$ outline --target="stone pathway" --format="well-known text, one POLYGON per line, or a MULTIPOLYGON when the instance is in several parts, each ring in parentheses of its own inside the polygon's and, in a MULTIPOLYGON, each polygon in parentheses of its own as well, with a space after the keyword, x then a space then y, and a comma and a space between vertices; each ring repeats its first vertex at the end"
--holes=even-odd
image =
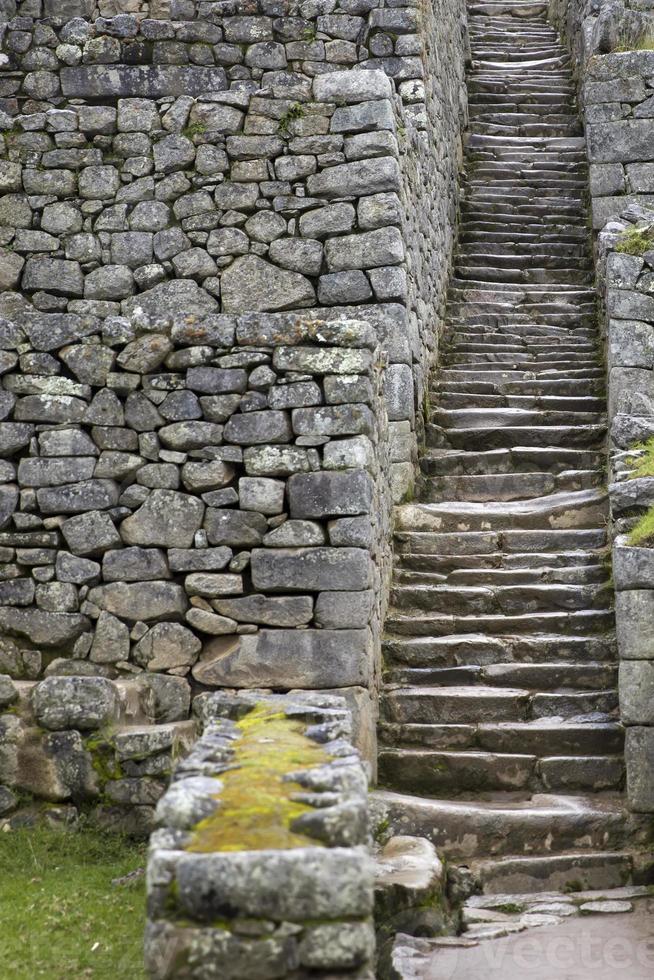
POLYGON ((382 705, 379 808, 393 833, 427 836, 451 864, 464 865, 485 894, 614 887, 643 880, 646 822, 626 814, 623 798, 623 732, 617 720, 616 657, 606 525, 604 372, 596 322, 590 235, 584 197, 587 173, 570 59, 547 19, 544 3, 491 1, 469 6, 473 61, 469 82, 471 120, 459 250, 449 295, 448 329, 431 393, 432 410, 419 501, 397 508, 396 569, 385 644, 386 684, 382 705))
POLYGON ((476 921, 471 913, 478 912, 475 938, 466 938, 472 931, 460 939, 427 940, 400 936, 393 953, 395 976, 407 980, 524 980, 526 976, 533 980, 614 980, 617 975, 630 980, 650 980, 654 973, 654 900, 648 888, 574 895, 550 894, 538 895, 538 901, 525 901, 529 896, 503 896, 492 904, 482 898, 467 908, 469 922, 476 921), (490 921, 488 925, 479 924, 484 913, 490 921), (487 928, 486 938, 480 933, 487 928))

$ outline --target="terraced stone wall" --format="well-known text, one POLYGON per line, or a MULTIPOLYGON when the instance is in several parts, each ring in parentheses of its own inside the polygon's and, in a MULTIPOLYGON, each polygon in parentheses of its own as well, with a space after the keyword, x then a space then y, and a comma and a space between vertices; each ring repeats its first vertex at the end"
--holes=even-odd
POLYGON ((619 684, 621 719, 626 728, 625 752, 629 806, 636 812, 654 812, 654 553, 646 536, 634 547, 628 534, 654 504, 654 478, 648 472, 646 443, 654 436, 654 246, 654 183, 654 17, 639 3, 560 3, 555 0, 549 9, 578 56, 580 94, 588 154, 593 228, 599 232, 596 247, 598 285, 601 319, 607 342, 609 449, 609 490, 614 541, 613 560, 618 648, 620 659, 619 684))
POLYGON ((158 803, 156 817, 159 827, 151 837, 148 864, 148 921, 145 946, 147 969, 153 980, 227 975, 245 980, 268 977, 349 977, 370 980, 374 977, 373 868, 367 805, 367 779, 359 759, 349 743, 349 715, 341 700, 311 695, 300 697, 202 695, 194 704, 205 730, 191 754, 178 766, 171 787, 158 803))
MULTIPOLYGON (((0 674, 8 678, 6 705, 25 704, 30 727, 36 687, 44 678, 89 676, 119 685, 162 677, 186 712, 194 695, 211 688, 339 689, 354 709, 357 746, 373 761, 379 638, 388 584, 391 504, 412 491, 425 378, 437 351, 446 279, 455 232, 456 188, 466 110, 464 78, 467 38, 463 0, 385 5, 381 0, 21 0, 1 0, 0 13, 0 674)), ((13 773, 4 782, 20 803, 24 792, 13 773)))
POLYGON ((644 448, 654 435, 654 214, 633 203, 625 209, 619 220, 609 222, 599 236, 601 282, 607 313, 608 343, 610 447, 611 482, 609 488, 614 536, 613 571, 616 594, 616 626, 620 660, 619 683, 621 718, 626 728, 625 751, 629 805, 637 812, 654 812, 654 547, 654 536, 642 533, 634 543, 630 538, 635 526, 649 514, 654 503, 654 478, 651 467, 651 448, 644 448), (635 250, 638 255, 615 251, 634 241, 636 232, 653 246, 635 250))

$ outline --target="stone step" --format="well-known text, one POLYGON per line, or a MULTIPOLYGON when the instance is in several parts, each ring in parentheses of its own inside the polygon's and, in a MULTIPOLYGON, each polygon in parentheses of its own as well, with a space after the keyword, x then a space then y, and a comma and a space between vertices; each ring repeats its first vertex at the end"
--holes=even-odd
POLYGON ((496 448, 527 445, 536 446, 562 445, 567 447, 594 448, 603 444, 606 432, 606 425, 533 426, 476 427, 465 429, 446 429, 429 423, 425 428, 427 445, 435 447, 451 446, 451 448, 477 450, 483 448, 496 448))
POLYGON ((456 667, 396 668, 387 670, 384 676, 388 686, 473 686, 479 684, 491 687, 518 687, 535 691, 550 691, 562 688, 573 690, 595 690, 615 687, 617 682, 617 666, 613 664, 585 662, 583 664, 571 663, 549 663, 527 664, 503 663, 488 665, 473 665, 456 667))
MULTIPOLYGON (((559 410, 582 413, 591 412, 598 414, 605 409, 606 403, 604 398, 589 396, 583 396, 578 398, 555 395, 516 395, 496 393, 476 393, 475 402, 479 407, 512 407, 524 409, 559 410)), ((470 391, 443 391, 435 394, 441 406, 449 410, 464 408, 470 404, 470 391)))
POLYGON ((556 474, 539 472, 510 474, 477 474, 457 476, 442 476, 422 479, 420 486, 420 497, 423 502, 438 502, 443 500, 481 502, 486 501, 499 501, 522 500, 552 493, 577 491, 602 486, 607 478, 601 470, 568 470, 556 474))
MULTIPOLYGON (((603 797, 541 794, 505 794, 504 798, 464 801, 436 800, 378 790, 370 795, 375 816, 386 821, 390 832, 426 837, 433 842, 441 856, 451 862, 489 856, 550 854, 575 849, 593 856, 602 849, 622 847, 628 839, 643 844, 649 839, 645 820, 628 814, 621 798, 607 795, 603 797)), ((502 891, 523 892, 523 887, 510 889, 506 881, 502 891)))
POLYGON ((507 663, 537 665, 545 661, 549 663, 556 661, 567 663, 584 656, 593 662, 606 662, 613 664, 617 656, 616 640, 612 633, 589 635, 567 635, 552 633, 536 633, 532 635, 508 634, 493 636, 472 631, 466 634, 418 637, 386 637, 383 644, 384 659, 388 668, 393 665, 414 669, 488 665, 506 666, 507 663))
POLYGON ((532 692, 526 689, 502 688, 480 685, 436 687, 421 686, 407 687, 386 687, 380 706, 382 720, 403 724, 442 724, 504 722, 522 722, 532 719, 551 717, 573 718, 597 712, 609 716, 616 714, 618 703, 616 690, 545 692, 532 692))
MULTIPOLYGON (((550 565, 547 556, 540 556, 528 565, 510 568, 500 567, 468 567, 463 561, 463 567, 457 563, 453 568, 452 556, 444 556, 440 569, 438 564, 420 562, 421 556, 407 556, 414 559, 416 568, 406 563, 406 556, 400 554, 396 563, 393 580, 396 585, 440 584, 494 588, 500 586, 551 583, 570 585, 606 584, 609 578, 608 563, 597 563, 573 564, 574 558, 566 564, 550 565)), ((520 555, 524 562, 532 556, 520 555)))
POLYGON ((569 386, 578 384, 583 391, 587 385, 605 385, 604 372, 600 367, 585 370, 579 369, 556 369, 538 372, 538 377, 534 376, 533 370, 521 370, 513 368, 506 370, 498 370, 496 366, 491 370, 483 371, 479 370, 469 371, 458 368, 441 370, 438 375, 439 383, 445 385, 468 383, 492 385, 507 393, 538 393, 551 390, 553 384, 558 392, 562 383, 569 386))
POLYGON ((609 558, 608 548, 589 551, 565 551, 557 553, 535 552, 515 553, 493 552, 486 554, 424 554, 406 551, 398 536, 395 567, 398 575, 404 575, 412 572, 425 576, 439 576, 444 581, 449 578, 457 581, 468 576, 482 578, 493 575, 510 576, 519 575, 547 581, 575 581, 577 576, 581 582, 585 574, 590 575, 590 581, 599 581, 608 576, 609 558))
POLYGON ((587 610, 564 612, 543 612, 515 615, 482 615, 458 616, 414 611, 405 613, 391 609, 386 620, 387 631, 398 636, 430 636, 439 637, 456 634, 475 633, 481 630, 496 635, 519 634, 536 634, 552 632, 567 634, 604 633, 615 627, 614 611, 608 608, 603 610, 587 610))
POLYGON ((482 255, 486 257, 493 256, 501 264, 517 257, 530 258, 535 261, 549 256, 556 257, 560 260, 564 259, 577 258, 587 261, 590 257, 586 243, 557 243, 549 242, 546 247, 540 242, 529 243, 521 242, 502 243, 473 241, 460 243, 458 257, 464 257, 468 261, 473 257, 478 257, 482 255))
MULTIPOLYGON (((553 553, 571 551, 584 551, 605 548, 607 541, 606 527, 583 529, 576 528, 521 530, 511 528, 498 531, 485 530, 470 532, 457 529, 453 531, 433 530, 420 531, 407 527, 396 526, 395 535, 396 549, 401 552, 408 551, 415 554, 464 556, 475 555, 519 554, 526 552, 544 552, 553 553)), ((412 505, 403 505, 401 510, 412 505)))
POLYGON ((601 792, 609 790, 620 790, 624 780, 624 760, 622 754, 579 757, 546 757, 541 759, 518 751, 499 753, 466 750, 442 751, 426 749, 388 748, 382 747, 379 753, 379 783, 385 788, 401 792, 419 792, 425 795, 446 798, 464 797, 471 792, 530 790, 534 792, 579 791, 601 792))
POLYGON ((381 723, 380 736, 383 745, 392 748, 402 745, 438 749, 483 750, 493 753, 510 753, 518 748, 521 753, 541 758, 619 755, 624 748, 624 729, 617 722, 599 722, 571 723, 544 719, 534 722, 512 722, 475 725, 469 724, 400 725, 392 723, 381 723))
POLYGON ((529 583, 504 585, 492 584, 478 586, 455 584, 416 583, 406 584, 396 582, 391 588, 390 597, 394 613, 403 610, 424 611, 434 613, 450 613, 457 616, 467 616, 477 614, 486 616, 500 614, 510 616, 547 611, 571 610, 602 610, 611 607, 614 592, 607 582, 582 585, 559 583, 529 583))
POLYGON ((487 428, 494 429, 505 427, 526 427, 530 425, 539 427, 550 426, 558 427, 603 425, 607 417, 594 412, 590 413, 546 410, 534 410, 508 407, 490 408, 473 408, 449 410, 439 407, 432 411, 431 418, 432 423, 448 430, 457 429, 487 428))
POLYGON ((442 475, 493 474, 517 476, 522 473, 559 473, 570 470, 596 470, 602 467, 604 460, 603 453, 581 449, 572 449, 557 447, 513 447, 482 451, 475 453, 453 450, 431 450, 421 457, 421 469, 425 474, 433 476, 442 475))
POLYGON ((481 883, 483 894, 505 894, 509 892, 534 893, 553 891, 605 890, 620 887, 629 883, 640 883, 639 864, 631 851, 602 851, 591 854, 575 853, 535 857, 516 857, 475 863, 472 869, 481 883))
POLYGON ((605 521, 608 513, 608 500, 606 492, 595 490, 586 490, 577 492, 553 494, 518 503, 504 503, 444 502, 437 504, 405 504, 395 508, 396 530, 401 531, 433 531, 437 532, 454 531, 514 531, 518 529, 577 529, 597 527, 605 521))
POLYGON ((532 354, 525 348, 515 350, 498 348, 495 352, 487 351, 458 351, 446 345, 442 358, 443 368, 464 366, 468 369, 512 365, 523 367, 529 365, 532 373, 538 375, 541 368, 548 370, 553 367, 575 364, 579 367, 585 366, 592 368, 599 365, 599 359, 595 353, 584 352, 578 353, 550 348, 546 352, 532 354))
POLYGON ((564 283, 576 283, 583 284, 589 282, 590 272, 583 270, 575 271, 537 266, 526 268, 515 267, 511 268, 494 268, 489 265, 475 264, 466 264, 458 262, 455 268, 457 276, 465 280, 489 283, 500 282, 522 284, 528 285, 546 283, 555 284, 564 283))
POLYGON ((503 226, 492 230, 492 225, 476 230, 472 223, 462 230, 459 237, 460 243, 477 242, 518 245, 522 243, 536 245, 569 244, 574 246, 587 248, 584 230, 580 227, 571 227, 570 231, 558 234, 554 232, 539 233, 535 230, 520 226, 520 230, 511 231, 503 226))

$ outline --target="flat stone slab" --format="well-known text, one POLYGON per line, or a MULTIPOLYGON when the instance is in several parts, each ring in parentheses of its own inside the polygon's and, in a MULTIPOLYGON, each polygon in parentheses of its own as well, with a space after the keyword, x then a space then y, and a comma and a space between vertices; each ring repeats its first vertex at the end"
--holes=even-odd
MULTIPOLYGON (((632 915, 614 914, 569 917, 559 923, 496 938, 491 943, 478 936, 473 939, 462 937, 430 940, 399 935, 393 952, 394 975, 399 980, 525 980, 551 980, 555 977, 570 980, 613 980, 618 974, 632 980, 651 980, 654 970, 654 899, 639 901, 632 915)), ((629 903, 607 901, 596 903, 603 905, 620 905, 629 903)))
POLYGON ((583 914, 619 914, 632 912, 634 908, 632 902, 624 901, 608 900, 606 901, 598 901, 585 903, 579 907, 579 912, 583 914))

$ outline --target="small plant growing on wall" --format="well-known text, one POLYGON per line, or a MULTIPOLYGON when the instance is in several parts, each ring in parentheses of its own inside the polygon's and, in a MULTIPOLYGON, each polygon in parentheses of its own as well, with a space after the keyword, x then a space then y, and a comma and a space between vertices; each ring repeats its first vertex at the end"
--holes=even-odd
POLYGON ((645 228, 633 228, 626 231, 621 235, 616 247, 616 251, 625 254, 640 256, 654 248, 654 226, 650 226, 645 228))

